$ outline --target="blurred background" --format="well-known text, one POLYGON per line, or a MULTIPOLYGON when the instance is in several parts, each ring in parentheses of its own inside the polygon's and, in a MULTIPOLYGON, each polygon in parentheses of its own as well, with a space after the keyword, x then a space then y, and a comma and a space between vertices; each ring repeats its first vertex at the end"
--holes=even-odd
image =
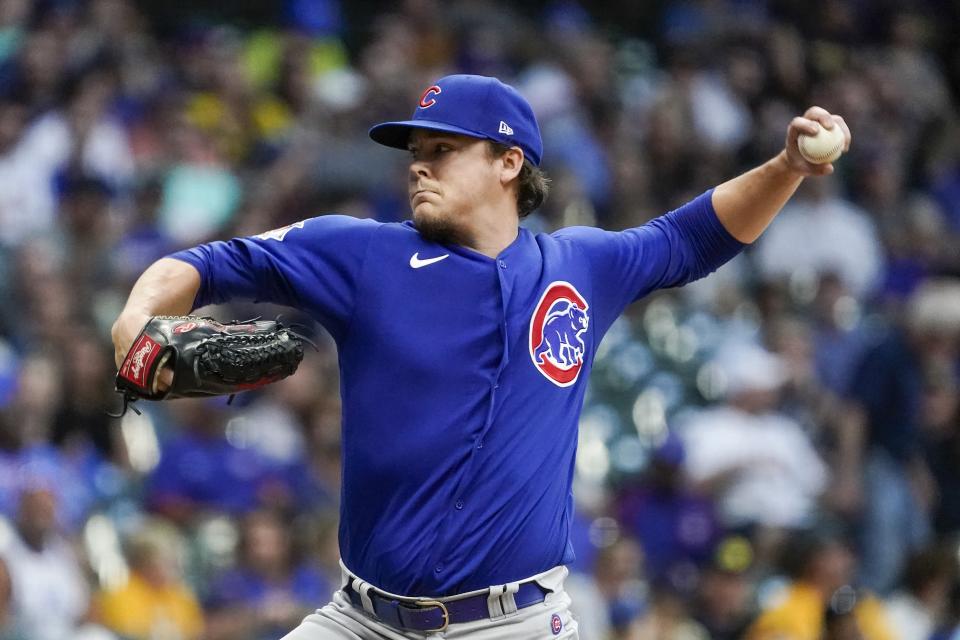
MULTIPOLYGON (((711 277, 680 290, 661 292, 632 307, 602 343, 583 415, 576 480, 575 563, 569 584, 584 640, 781 638, 960 639, 960 357, 960 6, 956 1, 702 0, 647 2, 366 1, 300 0, 248 3, 106 0, 0 0, 0 293, 0 610, 0 639, 274 640, 327 600, 338 585, 339 407, 336 358, 330 339, 316 332, 320 347, 291 379, 236 400, 153 404, 116 421, 110 327, 135 279, 155 258, 205 240, 252 234, 329 211, 393 221, 406 217, 405 155, 372 144, 365 134, 372 122, 407 117, 424 86, 452 71, 495 75, 520 88, 539 116, 553 189, 547 204, 524 223, 539 232, 579 223, 618 229, 639 225, 779 152, 789 119, 814 103, 846 117, 855 141, 832 177, 807 181, 761 240, 711 277)), ((240 304, 205 311, 227 319, 290 312, 240 304)))

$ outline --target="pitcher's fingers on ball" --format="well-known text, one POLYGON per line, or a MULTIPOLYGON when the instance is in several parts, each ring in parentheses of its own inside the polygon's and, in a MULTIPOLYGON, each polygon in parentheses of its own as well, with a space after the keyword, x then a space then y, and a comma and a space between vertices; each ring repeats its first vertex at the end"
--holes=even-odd
POLYGON ((815 135, 819 130, 819 124, 815 121, 802 116, 796 116, 791 122, 792 127, 795 131, 796 135, 802 134, 815 135))
POLYGON ((835 122, 839 125, 844 133, 844 138, 845 140, 843 150, 845 152, 849 150, 852 140, 852 136, 850 130, 843 117, 835 114, 831 116, 835 122))
POLYGON ((831 114, 824 108, 817 106, 812 106, 804 113, 804 117, 810 120, 816 121, 820 125, 828 129, 832 129, 835 126, 835 122, 831 114))

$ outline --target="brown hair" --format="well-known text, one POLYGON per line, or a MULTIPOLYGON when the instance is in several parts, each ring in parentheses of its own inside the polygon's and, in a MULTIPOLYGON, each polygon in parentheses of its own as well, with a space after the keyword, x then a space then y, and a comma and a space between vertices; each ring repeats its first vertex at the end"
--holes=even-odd
MULTIPOLYGON (((524 158, 523 165, 518 176, 517 204, 519 217, 522 218, 528 215, 538 208, 546 199, 549 193, 550 180, 543 171, 528 159, 524 158)), ((500 157, 512 147, 498 142, 488 141, 489 151, 494 158, 500 157)))

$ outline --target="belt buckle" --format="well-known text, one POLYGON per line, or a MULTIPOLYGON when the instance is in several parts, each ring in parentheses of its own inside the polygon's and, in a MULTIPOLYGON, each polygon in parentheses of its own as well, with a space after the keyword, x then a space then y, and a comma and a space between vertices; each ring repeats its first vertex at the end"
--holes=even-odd
POLYGON ((437 600, 418 600, 415 602, 418 607, 426 608, 431 607, 439 607, 443 615, 443 625, 437 628, 427 629, 423 631, 440 632, 446 630, 450 623, 450 619, 449 612, 444 603, 437 600))

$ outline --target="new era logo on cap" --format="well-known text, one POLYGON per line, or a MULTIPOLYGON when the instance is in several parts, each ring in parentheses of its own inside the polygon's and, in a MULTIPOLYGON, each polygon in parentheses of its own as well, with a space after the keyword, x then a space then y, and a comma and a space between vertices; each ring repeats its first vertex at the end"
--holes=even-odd
POLYGON ((440 131, 480 138, 520 147, 528 160, 539 166, 542 154, 542 142, 538 125, 531 106, 514 88, 491 77, 459 74, 443 77, 424 91, 410 120, 382 123, 371 128, 369 134, 374 141, 395 148, 406 149, 411 130, 418 129, 440 131))

